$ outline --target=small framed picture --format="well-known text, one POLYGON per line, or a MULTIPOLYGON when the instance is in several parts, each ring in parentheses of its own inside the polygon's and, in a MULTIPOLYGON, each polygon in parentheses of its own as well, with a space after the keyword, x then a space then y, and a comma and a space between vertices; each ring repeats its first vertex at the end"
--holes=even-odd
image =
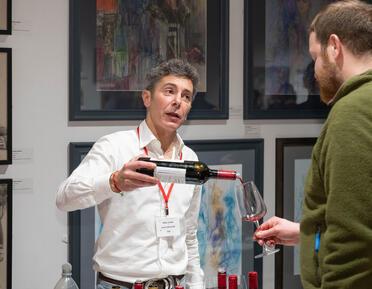
MULTIPOLYGON (((311 162, 311 156, 313 147, 317 138, 278 138, 276 141, 276 216, 284 218, 292 221, 299 222, 302 214, 302 206, 304 187, 307 175, 311 162)), ((292 247, 286 246, 282 246, 280 251, 275 256, 275 289, 302 289, 300 277, 299 250, 299 246, 292 247)))
POLYGON ((4 34, 8 35, 11 34, 12 30, 11 24, 12 22, 12 12, 11 14, 12 9, 11 7, 12 1, 10 0, 0 0, 0 34, 4 34))
POLYGON ((12 179, 0 179, 0 288, 11 289, 12 277, 12 179))
POLYGON ((12 164, 12 111, 11 107, 12 99, 12 50, 9 48, 0 48, 0 164, 12 164))

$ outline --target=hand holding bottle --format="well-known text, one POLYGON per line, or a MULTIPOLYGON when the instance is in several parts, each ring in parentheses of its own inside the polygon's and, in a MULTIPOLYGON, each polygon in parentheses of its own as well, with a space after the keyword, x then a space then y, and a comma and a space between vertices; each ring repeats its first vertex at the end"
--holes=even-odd
POLYGON ((131 191, 138 188, 156 185, 158 180, 154 177, 137 172, 138 169, 144 168, 150 170, 155 170, 156 165, 153 163, 140 160, 138 159, 144 156, 142 155, 134 158, 128 162, 124 164, 122 168, 111 175, 110 180, 110 186, 114 192, 124 192, 131 191))
POLYGON ((288 220, 274 216, 259 226, 254 235, 253 239, 255 240, 262 246, 265 242, 270 244, 267 245, 282 244, 280 245, 294 246, 299 243, 299 238, 300 228, 299 223, 292 222, 288 220))

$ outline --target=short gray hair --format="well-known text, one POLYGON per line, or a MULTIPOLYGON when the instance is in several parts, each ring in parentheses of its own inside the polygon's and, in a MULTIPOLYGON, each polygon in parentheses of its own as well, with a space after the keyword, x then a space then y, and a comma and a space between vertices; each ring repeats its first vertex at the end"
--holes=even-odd
POLYGON ((199 80, 199 75, 197 71, 191 64, 184 60, 180 59, 171 59, 161 63, 157 66, 152 69, 148 74, 146 78, 147 82, 146 90, 148 90, 152 92, 156 84, 165 76, 172 75, 188 79, 192 81, 193 87, 193 95, 194 97, 197 91, 197 87, 199 80))

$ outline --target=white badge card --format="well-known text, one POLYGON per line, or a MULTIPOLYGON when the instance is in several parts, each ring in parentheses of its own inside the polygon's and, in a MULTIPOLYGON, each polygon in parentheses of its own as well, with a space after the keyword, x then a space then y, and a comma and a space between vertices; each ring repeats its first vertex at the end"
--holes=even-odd
POLYGON ((180 234, 180 222, 179 218, 171 217, 160 217, 156 218, 156 225, 157 237, 164 237, 179 236, 180 234))

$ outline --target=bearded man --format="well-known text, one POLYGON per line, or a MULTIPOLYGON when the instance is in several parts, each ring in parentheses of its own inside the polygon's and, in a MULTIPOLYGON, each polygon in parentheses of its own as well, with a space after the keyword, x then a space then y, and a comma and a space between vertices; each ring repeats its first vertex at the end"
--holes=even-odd
POLYGON ((261 245, 265 241, 271 243, 294 245, 300 242, 301 248, 301 278, 304 289, 349 289, 353 288, 364 289, 371 289, 372 277, 372 100, 372 5, 362 1, 351 0, 334 2, 316 15, 310 27, 309 42, 309 51, 315 63, 315 77, 318 81, 322 102, 333 105, 312 153, 312 161, 304 190, 303 216, 300 225, 281 218, 273 217, 262 225, 254 235, 261 245))

